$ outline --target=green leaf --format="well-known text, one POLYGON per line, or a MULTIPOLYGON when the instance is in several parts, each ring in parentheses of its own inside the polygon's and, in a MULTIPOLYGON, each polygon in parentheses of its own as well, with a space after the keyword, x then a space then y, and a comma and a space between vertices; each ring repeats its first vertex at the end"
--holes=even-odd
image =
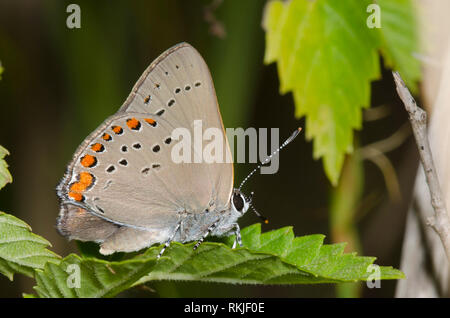
POLYGON ((408 86, 413 92, 417 92, 417 83, 421 76, 419 60, 413 55, 419 53, 418 37, 416 23, 416 19, 413 3, 409 0, 377 0, 377 4, 381 7, 381 28, 379 29, 381 37, 381 52, 385 60, 386 65, 393 70, 398 70, 401 74, 408 86))
POLYGON ((411 15, 403 14, 411 12, 406 8, 409 1, 380 1, 382 28, 369 28, 366 21, 370 14, 366 12, 370 0, 359 0, 334 1, 326 0, 292 0, 290 1, 270 1, 266 6, 263 24, 266 31, 266 40, 265 63, 277 62, 281 94, 292 92, 296 106, 295 116, 299 118, 306 115, 306 136, 308 140, 314 140, 314 159, 323 158, 324 170, 333 185, 337 185, 345 154, 353 152, 353 130, 362 128, 362 109, 370 105, 370 82, 380 77, 380 67, 378 51, 382 51, 388 65, 397 67, 402 73, 408 69, 409 80, 418 80, 418 62, 412 59, 412 51, 416 42, 415 34, 411 31, 415 28, 411 15))
MULTIPOLYGON (((262 234, 260 224, 255 224, 242 230, 243 248, 231 249, 234 236, 226 237, 223 242, 205 242, 195 252, 193 249, 194 243, 184 244, 173 242, 159 261, 155 260, 162 246, 153 247, 128 259, 117 261, 111 261, 90 257, 81 257, 72 254, 62 260, 60 264, 47 263, 43 269, 36 272, 37 285, 35 289, 39 297, 111 297, 130 287, 157 280, 172 280, 217 282, 239 284, 302 284, 347 282, 367 279, 371 273, 366 270, 375 259, 371 257, 359 257, 352 254, 343 254, 344 244, 330 245, 323 245, 324 235, 312 235, 295 238, 291 226, 262 234), (74 268, 79 268, 79 288, 75 288, 77 279, 74 268)), ((398 279, 404 277, 403 273, 390 267, 380 267, 380 279, 398 279)))
POLYGON ((58 261, 58 256, 47 249, 50 244, 47 240, 31 232, 31 228, 24 222, 17 218, 4 212, 0 212, 0 272, 12 281, 14 273, 20 273, 33 278, 34 273, 34 269, 42 269, 47 261, 58 261))
POLYGON ((36 270, 36 279, 37 285, 35 289, 39 297, 65 298, 84 297, 111 297, 128 288, 136 281, 147 273, 155 266, 157 253, 152 253, 149 251, 143 255, 139 256, 132 259, 119 262, 109 262, 104 260, 93 258, 82 258, 75 254, 71 254, 62 260, 61 264, 47 263, 44 270, 36 270), (76 273, 79 268, 80 278, 80 288, 76 288, 77 286, 76 280, 72 281, 72 277, 77 280, 76 273))
MULTIPOLYGON (((7 183, 11 183, 12 181, 12 177, 7 168, 8 166, 6 162, 3 158, 7 155, 9 155, 9 153, 6 149, 1 146, 0 147, 0 189, 4 187, 7 183)), ((0 67, 0 75, 1 73, 1 65, 0 67)))

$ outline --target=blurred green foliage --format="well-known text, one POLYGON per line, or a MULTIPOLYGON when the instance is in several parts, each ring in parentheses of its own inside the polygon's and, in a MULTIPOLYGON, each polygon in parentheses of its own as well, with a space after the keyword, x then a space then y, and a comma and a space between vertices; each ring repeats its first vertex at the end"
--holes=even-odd
POLYGON ((2 188, 8 183, 12 182, 12 177, 8 169, 8 165, 5 160, 4 157, 8 155, 9 155, 9 151, 0 145, 0 189, 2 188))

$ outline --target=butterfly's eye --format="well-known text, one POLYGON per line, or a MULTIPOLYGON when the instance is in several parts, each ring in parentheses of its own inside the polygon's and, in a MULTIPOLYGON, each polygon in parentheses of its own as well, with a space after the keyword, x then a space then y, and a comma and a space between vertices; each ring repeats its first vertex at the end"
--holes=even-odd
POLYGON ((234 193, 232 199, 234 207, 238 212, 242 212, 244 208, 244 200, 243 196, 239 193, 234 193))

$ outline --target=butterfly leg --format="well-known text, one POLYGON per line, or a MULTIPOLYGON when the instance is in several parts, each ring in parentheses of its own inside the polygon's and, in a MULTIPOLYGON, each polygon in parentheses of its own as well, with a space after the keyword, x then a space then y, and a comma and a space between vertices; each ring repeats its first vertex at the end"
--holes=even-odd
POLYGON ((232 249, 235 249, 236 247, 236 243, 238 243, 241 248, 243 246, 241 237, 240 228, 238 224, 236 223, 234 223, 234 229, 236 237, 236 238, 233 244, 232 249))
POLYGON ((207 231, 202 237, 195 245, 193 249, 196 250, 198 247, 211 232, 212 231, 216 228, 218 223, 219 223, 219 220, 218 220, 210 226, 207 231))
POLYGON ((160 258, 166 249, 170 244, 172 240, 173 240, 181 225, 181 220, 177 225, 172 235, 166 242, 164 246, 160 252, 157 257, 157 259, 161 259, 160 258))

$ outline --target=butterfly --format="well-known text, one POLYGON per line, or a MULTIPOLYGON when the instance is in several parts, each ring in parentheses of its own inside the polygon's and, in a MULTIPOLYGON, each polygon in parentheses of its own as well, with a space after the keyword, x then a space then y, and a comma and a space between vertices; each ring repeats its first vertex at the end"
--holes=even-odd
MULTIPOLYGON (((201 120, 203 128, 220 128, 224 155, 230 156, 231 152, 224 129, 212 79, 207 65, 197 50, 187 43, 180 43, 161 54, 142 74, 124 103, 116 113, 107 119, 81 143, 68 166, 64 175, 57 187, 57 195, 60 201, 60 211, 57 221, 57 229, 65 238, 83 241, 93 241, 100 244, 100 253, 106 255, 118 252, 130 252, 139 250, 157 243, 166 243, 157 258, 159 258, 172 241, 183 242, 197 241, 195 250, 208 235, 218 236, 236 234, 233 249, 238 244, 242 246, 240 231, 237 221, 251 206, 252 196, 245 196, 240 190, 243 184, 261 165, 254 169, 238 188, 233 188, 233 162, 193 163, 185 162, 175 163, 172 157, 172 151, 176 142, 172 135, 173 129, 182 128, 192 131, 194 121, 201 120)), ((297 130, 279 149, 294 139, 300 130, 297 130)))

